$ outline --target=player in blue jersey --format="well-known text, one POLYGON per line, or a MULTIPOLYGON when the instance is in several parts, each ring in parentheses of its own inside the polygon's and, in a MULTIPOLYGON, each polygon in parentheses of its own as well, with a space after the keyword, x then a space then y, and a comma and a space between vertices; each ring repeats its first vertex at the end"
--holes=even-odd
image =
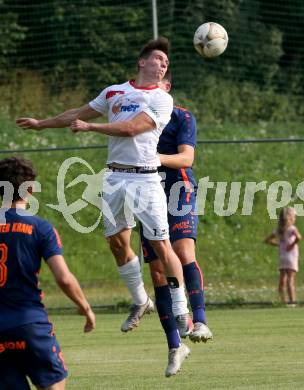
MULTIPOLYGON (((86 299, 76 278, 69 270, 62 255, 62 247, 59 235, 49 222, 32 215, 26 210, 27 200, 20 197, 18 188, 26 182, 35 180, 36 174, 31 162, 22 158, 13 157, 0 160, 0 180, 2 185, 0 192, 3 202, 0 212, 0 386, 1 390, 30 390, 27 378, 39 389, 58 390, 64 390, 67 373, 60 347, 55 337, 52 324, 48 320, 48 315, 41 301, 41 291, 38 286, 38 275, 40 270, 42 257, 46 262, 61 290, 79 307, 79 313, 86 317, 84 331, 89 332, 95 328, 95 315, 86 299), (11 188, 11 196, 8 201, 7 193, 11 188)), ((32 187, 27 186, 27 195, 32 194, 32 187)))
MULTIPOLYGON (((195 245, 197 233, 198 216, 194 214, 196 198, 196 182, 193 175, 192 166, 194 158, 194 151, 196 144, 196 121, 192 113, 185 109, 178 107, 174 107, 170 121, 161 134, 158 145, 158 152, 162 166, 158 170, 163 177, 164 189, 167 197, 168 207, 168 219, 171 244, 182 264, 185 283, 193 316, 193 324, 187 308, 187 303, 181 300, 177 301, 173 300, 173 312, 176 318, 181 337, 189 336, 193 342, 206 341, 212 338, 212 334, 207 325, 205 310, 203 279, 203 274, 196 260, 195 245)), ((151 275, 155 290, 156 298, 166 282, 162 265, 150 244, 140 231, 145 262, 149 263, 151 275)), ((169 91, 171 87, 171 77, 168 73, 161 83, 162 88, 169 91)))

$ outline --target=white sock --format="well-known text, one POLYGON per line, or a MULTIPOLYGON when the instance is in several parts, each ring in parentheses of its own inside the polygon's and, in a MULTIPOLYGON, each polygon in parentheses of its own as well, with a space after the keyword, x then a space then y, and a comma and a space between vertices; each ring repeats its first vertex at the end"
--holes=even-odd
POLYGON ((137 256, 136 257, 123 266, 118 267, 118 270, 128 289, 133 299, 133 303, 137 305, 141 305, 147 302, 148 296, 145 290, 143 281, 141 271, 139 260, 137 256))
POLYGON ((170 288, 170 290, 172 301, 172 309, 174 316, 175 317, 179 315, 189 313, 189 311, 187 305, 187 298, 186 298, 184 286, 180 286, 179 288, 170 288))

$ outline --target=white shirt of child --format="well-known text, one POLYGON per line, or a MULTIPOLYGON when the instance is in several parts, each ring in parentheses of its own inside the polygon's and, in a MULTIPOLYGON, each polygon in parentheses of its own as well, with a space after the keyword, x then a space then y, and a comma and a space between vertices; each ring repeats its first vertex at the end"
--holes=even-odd
POLYGON ((106 88, 93 100, 89 104, 91 108, 100 113, 108 115, 108 122, 124 121, 129 120, 138 115, 139 113, 144 112, 152 118, 155 123, 155 127, 148 131, 132 137, 125 137, 109 136, 108 147, 108 155, 107 164, 116 163, 127 165, 151 167, 161 165, 157 153, 157 144, 162 131, 170 119, 173 108, 173 99, 169 94, 156 86, 148 88, 137 88, 132 80, 119 85, 113 85, 106 88))

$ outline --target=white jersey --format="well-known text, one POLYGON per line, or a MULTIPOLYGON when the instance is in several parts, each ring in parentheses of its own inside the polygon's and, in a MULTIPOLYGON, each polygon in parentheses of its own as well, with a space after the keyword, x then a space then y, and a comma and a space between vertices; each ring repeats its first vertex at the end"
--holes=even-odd
POLYGON ((132 137, 125 137, 109 136, 107 164, 115 163, 134 166, 144 166, 148 167, 159 166, 160 162, 157 156, 157 144, 162 131, 170 119, 171 113, 173 109, 173 99, 169 94, 156 86, 148 88, 140 88, 135 86, 134 81, 129 81, 119 85, 113 85, 106 88, 93 100, 89 104, 91 108, 100 113, 108 115, 108 122, 124 121, 129 120, 143 112, 149 115, 155 123, 155 127, 148 131, 132 137))

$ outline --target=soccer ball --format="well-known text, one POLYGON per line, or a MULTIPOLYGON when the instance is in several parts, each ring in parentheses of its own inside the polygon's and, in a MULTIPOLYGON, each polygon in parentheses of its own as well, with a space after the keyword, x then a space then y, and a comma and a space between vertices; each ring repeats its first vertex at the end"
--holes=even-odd
POLYGON ((227 46, 228 42, 228 35, 224 27, 217 23, 211 22, 206 22, 198 27, 194 35, 193 42, 194 46, 197 51, 202 57, 209 58, 216 57, 222 54, 225 50, 227 46))

